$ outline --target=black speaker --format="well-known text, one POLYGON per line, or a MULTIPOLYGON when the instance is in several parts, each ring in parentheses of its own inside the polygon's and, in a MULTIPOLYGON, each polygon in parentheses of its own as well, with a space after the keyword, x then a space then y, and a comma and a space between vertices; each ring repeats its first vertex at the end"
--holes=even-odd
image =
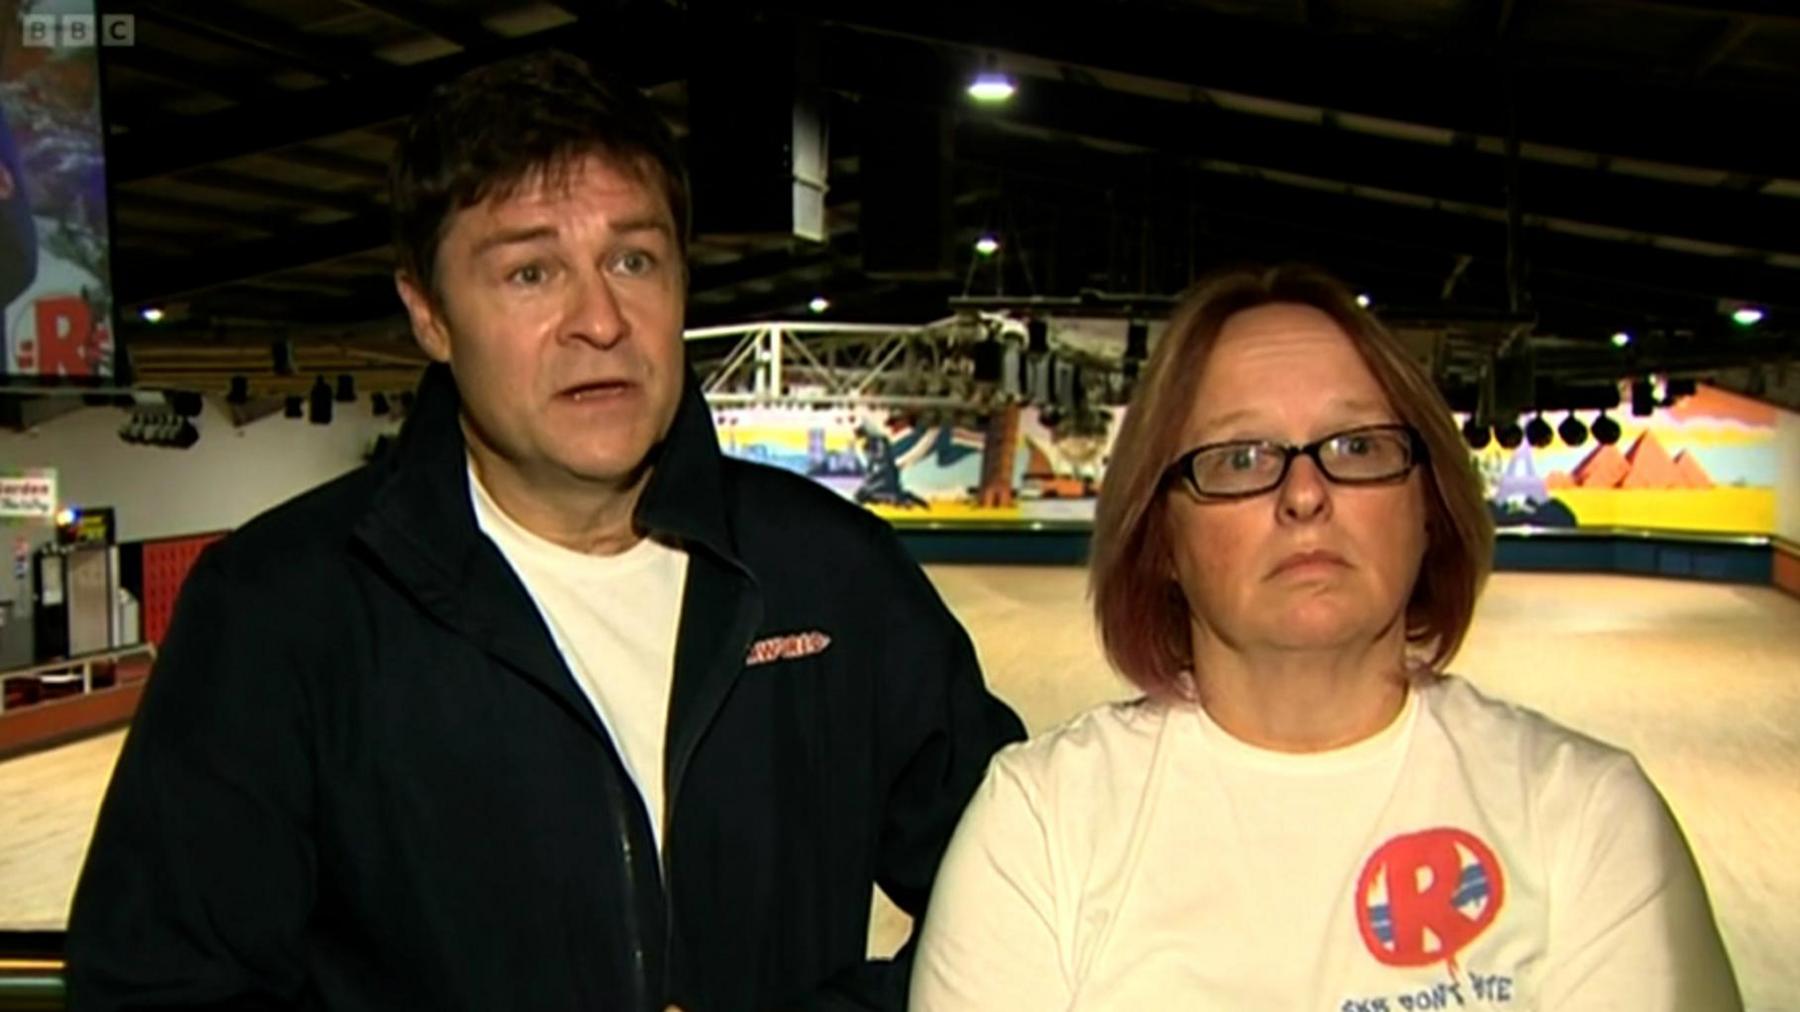
POLYGON ((696 235, 748 237, 797 237, 819 242, 826 240, 824 201, 829 161, 826 97, 818 86, 817 28, 781 18, 747 17, 722 5, 709 5, 705 13, 694 14, 688 86, 689 166, 696 235))
POLYGON ((1511 417, 1535 406, 1536 387, 1535 356, 1528 345, 1496 358, 1493 367, 1493 412, 1496 417, 1511 417))

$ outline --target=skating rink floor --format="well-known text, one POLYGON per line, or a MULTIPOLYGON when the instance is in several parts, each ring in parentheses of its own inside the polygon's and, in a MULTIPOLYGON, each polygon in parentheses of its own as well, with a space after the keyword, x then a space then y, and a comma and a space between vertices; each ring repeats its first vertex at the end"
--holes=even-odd
MULTIPOLYGON (((1452 670, 1483 688, 1634 753, 1667 798, 1696 852, 1750 1011, 1800 1012, 1800 604, 1772 589, 1623 577, 1502 573, 1492 579, 1467 642, 1452 670)), ((971 632, 994 690, 1016 707, 1032 731, 1044 730, 1097 703, 1133 694, 1102 662, 1085 605, 1083 574, 1079 569, 945 566, 930 569, 938 589, 971 632)), ((0 764, 0 928, 61 930, 93 818, 123 735, 113 733, 0 764)), ((877 896, 870 951, 889 953, 904 939, 908 920, 877 896)))

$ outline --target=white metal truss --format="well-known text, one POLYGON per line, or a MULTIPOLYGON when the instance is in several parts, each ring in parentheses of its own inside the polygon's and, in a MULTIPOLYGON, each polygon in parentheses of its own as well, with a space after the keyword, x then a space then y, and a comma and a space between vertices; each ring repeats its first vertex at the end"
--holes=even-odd
POLYGON ((923 326, 838 323, 818 321, 781 321, 691 329, 684 336, 691 343, 732 341, 722 356, 705 355, 697 348, 690 348, 707 400, 715 405, 856 406, 904 408, 968 408, 980 395, 966 375, 966 359, 955 354, 955 345, 976 336, 965 320, 955 318, 923 326))

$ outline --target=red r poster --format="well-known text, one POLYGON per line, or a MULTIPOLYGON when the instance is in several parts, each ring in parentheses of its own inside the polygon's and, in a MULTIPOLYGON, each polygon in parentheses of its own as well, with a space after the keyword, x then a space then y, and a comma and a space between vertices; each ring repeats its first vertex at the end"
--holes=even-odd
POLYGON ((98 44, 93 0, 0 0, 0 308, 0 383, 13 386, 105 381, 113 377, 116 357, 113 335, 103 142, 99 97, 98 44))

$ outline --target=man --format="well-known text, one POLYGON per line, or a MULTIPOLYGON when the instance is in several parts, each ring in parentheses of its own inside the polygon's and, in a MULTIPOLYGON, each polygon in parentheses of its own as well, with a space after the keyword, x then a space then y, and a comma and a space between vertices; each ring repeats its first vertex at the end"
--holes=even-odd
POLYGON ((71 916, 70 1002, 75 1009, 185 1005, 268 1008, 720 1010, 902 1008, 910 951, 894 964, 863 962, 872 881, 917 915, 950 832, 994 749, 1022 734, 1015 716, 986 692, 967 638, 884 524, 799 477, 723 458, 681 344, 687 195, 673 140, 641 95, 607 86, 574 58, 545 56, 483 69, 439 90, 402 139, 392 180, 401 296, 431 366, 399 443, 376 463, 259 517, 195 566, 109 792, 71 916))

